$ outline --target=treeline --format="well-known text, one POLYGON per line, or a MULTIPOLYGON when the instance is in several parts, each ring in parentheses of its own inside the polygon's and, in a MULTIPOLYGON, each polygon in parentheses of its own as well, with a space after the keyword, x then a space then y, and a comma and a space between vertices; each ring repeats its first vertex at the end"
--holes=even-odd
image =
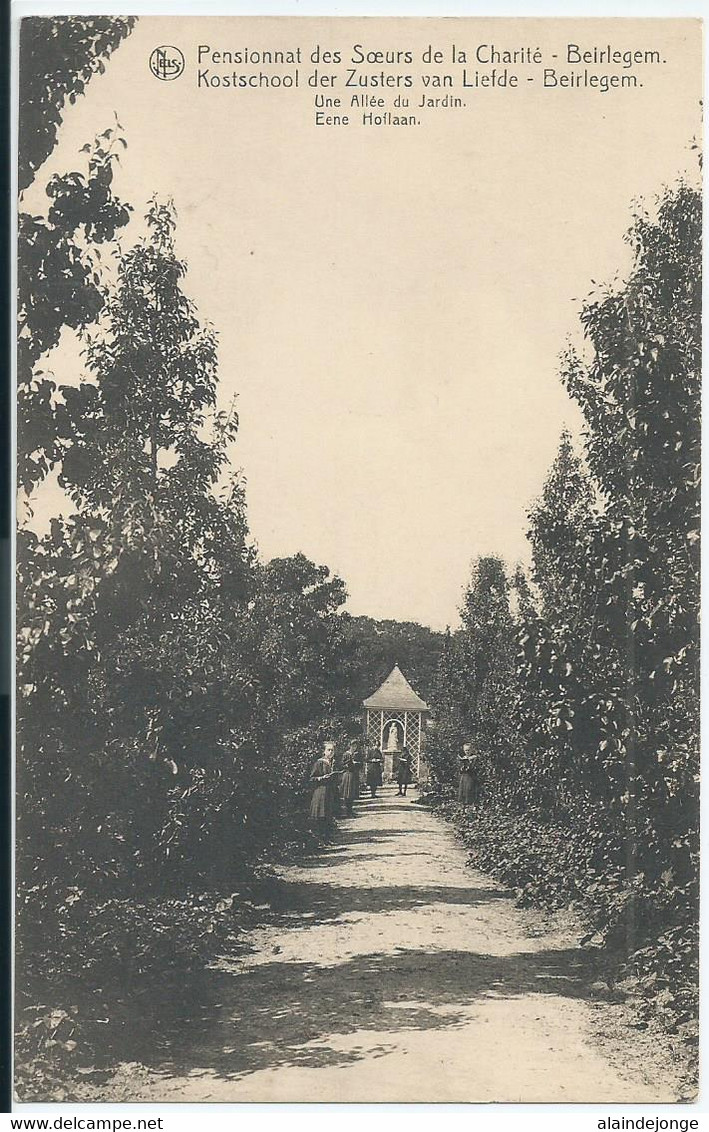
POLYGON ((394 665, 398 664, 415 690, 427 701, 432 697, 437 683, 439 662, 445 642, 445 635, 415 622, 399 622, 391 619, 377 620, 363 616, 353 617, 345 613, 342 619, 348 657, 346 681, 353 704, 357 706, 379 686, 389 674, 394 665))
MULTIPOLYGON (((38 447, 29 427, 20 431, 30 489, 52 468, 75 510, 40 536, 27 524, 18 535, 18 877, 41 918, 72 884, 75 904, 87 893, 171 892, 174 885, 223 885, 263 854, 306 836, 302 801, 309 767, 326 733, 344 742, 361 732, 361 703, 399 658, 428 684, 435 669, 440 636, 420 626, 350 617, 341 610, 347 596, 343 581, 301 554, 263 563, 249 539, 243 485, 229 469, 229 450, 238 430, 236 414, 217 409, 217 345, 214 331, 202 325, 183 289, 185 266, 176 256, 174 208, 154 201, 146 216, 147 236, 118 256, 116 281, 103 290, 92 280, 102 307, 86 349, 86 380, 67 386, 45 376, 51 446, 38 447)), ((72 212, 75 178, 51 182, 50 225, 72 212)), ((91 159, 109 184, 114 135, 108 136, 91 159)), ((22 314, 30 323, 33 296, 27 296, 22 314)), ((110 197, 105 208, 128 211, 110 197)))
POLYGON ((701 203, 697 190, 682 182, 664 193, 653 215, 637 213, 627 236, 634 262, 625 282, 593 294, 583 307, 584 350, 564 356, 561 378, 583 413, 586 428, 577 449, 565 433, 541 495, 528 514, 533 568, 510 573, 497 557, 479 559, 464 597, 461 629, 446 641, 434 698, 442 711, 431 755, 438 791, 449 794, 462 737, 470 735, 482 750, 487 803, 482 817, 468 825, 466 836, 476 859, 515 886, 523 899, 583 906, 601 940, 623 949, 640 986, 664 1012, 669 1024, 694 1034, 698 912, 700 311, 701 203))

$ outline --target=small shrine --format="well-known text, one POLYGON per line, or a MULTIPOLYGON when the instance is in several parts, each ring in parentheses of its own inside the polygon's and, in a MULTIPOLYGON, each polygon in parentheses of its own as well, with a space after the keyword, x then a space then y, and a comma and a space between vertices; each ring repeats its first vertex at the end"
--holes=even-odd
POLYGON ((428 704, 413 690, 397 663, 379 688, 362 703, 366 711, 365 730, 367 746, 378 748, 383 755, 383 778, 390 781, 394 774, 399 755, 405 745, 410 752, 413 777, 420 781, 425 775, 423 752, 426 716, 430 710, 428 704))

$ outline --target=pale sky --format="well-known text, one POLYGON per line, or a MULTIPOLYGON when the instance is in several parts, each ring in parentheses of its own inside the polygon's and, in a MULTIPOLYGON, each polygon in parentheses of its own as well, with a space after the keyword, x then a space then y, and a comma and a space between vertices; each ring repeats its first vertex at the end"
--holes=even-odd
MULTIPOLYGON (((525 511, 540 491, 565 425, 577 432, 580 417, 558 380, 558 356, 577 329, 580 299, 628 263, 622 237, 630 222, 632 198, 653 196, 681 172, 697 175, 689 143, 699 130, 701 34, 690 21, 374 20, 143 18, 75 106, 67 108, 58 146, 37 181, 77 166, 79 148, 119 116, 128 145, 115 184, 138 218, 121 238, 129 245, 151 194, 174 197, 178 215, 177 248, 189 267, 185 288, 219 333, 221 401, 237 393, 241 427, 233 462, 245 470, 250 528, 264 558, 302 552, 345 578, 351 613, 414 620, 439 628, 453 623, 473 557, 497 552, 510 562, 528 557, 525 511), (197 45, 233 50, 302 47, 305 57, 316 42, 348 55, 352 45, 411 48, 419 57, 426 44, 542 45, 548 56, 570 42, 661 49, 668 63, 638 70, 644 86, 633 91, 543 90, 524 67, 520 91, 460 91, 466 108, 422 113, 418 128, 316 127, 312 91, 197 90, 197 45), (188 64, 180 79, 161 83, 147 69, 151 50, 162 43, 181 47, 188 64)), ((60 383, 76 379, 76 352, 67 347, 49 361, 60 383)), ((43 195, 34 190, 25 205, 41 211, 43 195)), ((62 505, 50 490, 37 510, 62 505)), ((385 70, 421 73, 421 62, 385 70)), ((410 95, 413 107, 423 94, 419 84, 410 95)))

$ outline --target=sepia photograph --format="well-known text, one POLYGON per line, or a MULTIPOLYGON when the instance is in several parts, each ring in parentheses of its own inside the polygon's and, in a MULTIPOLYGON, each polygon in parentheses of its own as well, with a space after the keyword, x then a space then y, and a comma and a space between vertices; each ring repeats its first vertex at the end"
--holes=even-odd
POLYGON ((17 1104, 313 1103, 688 1104, 698 1101, 700 420, 703 46, 700 19, 52 14, 16 13, 17 206, 14 1090, 17 1104))

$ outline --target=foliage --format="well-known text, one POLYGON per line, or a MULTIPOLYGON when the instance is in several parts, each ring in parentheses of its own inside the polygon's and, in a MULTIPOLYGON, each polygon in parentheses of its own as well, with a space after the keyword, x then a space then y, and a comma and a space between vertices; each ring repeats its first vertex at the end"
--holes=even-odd
MULTIPOLYGON (((221 673, 219 610, 206 601, 206 588, 212 584, 222 598, 244 599, 249 556, 241 495, 235 488, 220 495, 213 492, 235 426, 216 418, 214 435, 204 442, 198 435, 215 400, 216 374, 213 339, 200 331, 178 284, 184 269, 174 255, 170 210, 154 206, 147 220, 155 237, 129 252, 120 265, 117 291, 109 303, 103 337, 89 346, 87 357, 96 382, 65 388, 56 416, 71 440, 63 456, 61 479, 80 509, 68 522, 55 520, 44 539, 25 531, 20 548, 18 590, 20 609, 18 784, 25 803, 20 814, 20 844, 36 862, 55 860, 57 842, 80 873, 95 868, 115 878, 127 856, 136 868, 171 852, 174 793, 190 798, 213 783, 223 772, 209 755, 221 737, 212 732, 215 684, 221 673), (169 467, 158 468, 158 455, 170 449, 176 454, 169 467), (201 746, 208 756, 196 772, 191 752, 201 746), (172 304, 159 321, 154 313, 160 301, 172 304), (148 350, 144 372, 135 363, 141 349, 148 350), (124 812, 123 799, 135 795, 136 806, 124 812), (176 352, 184 362, 180 377, 175 376, 176 352), (174 394, 178 380, 184 408, 174 394)), ((222 693, 242 692, 236 673, 222 693)))
POLYGON ((18 218, 18 337, 17 360, 18 399, 17 404, 18 481, 28 495, 60 459, 72 440, 70 421, 56 419, 57 383, 38 365, 43 356, 56 347, 65 328, 81 332, 98 317, 104 302, 98 246, 111 242, 117 230, 127 224, 131 209, 116 198, 112 191, 113 169, 122 139, 118 126, 107 129, 89 149, 88 171, 52 176, 46 190, 51 203, 46 217, 20 212, 18 218))
POLYGON ((338 613, 346 598, 346 589, 341 579, 330 575, 328 568, 316 565, 301 553, 288 558, 276 558, 258 568, 254 593, 243 628, 252 653, 260 700, 266 716, 273 725, 286 730, 304 726, 312 720, 337 714, 341 664, 343 652, 338 613))
POLYGON ((522 815, 514 804, 498 801, 472 817, 450 801, 441 808, 448 818, 456 823, 474 866, 485 870, 513 890, 520 906, 541 906, 548 909, 573 908, 587 928, 583 942, 595 948, 603 947, 612 978, 635 1003, 642 1017, 659 1019, 664 1027, 694 1047, 697 1037, 698 973, 698 924, 686 922, 683 898, 669 868, 654 881, 640 873, 629 879, 623 866, 624 839, 622 830, 611 831, 598 807, 588 798, 571 801, 565 821, 537 811, 522 815), (638 939, 646 940, 643 948, 634 947, 638 939))
POLYGON ((441 784, 450 781, 462 744, 466 739, 474 738, 488 792, 495 790, 510 761, 512 750, 509 705, 514 683, 514 629, 509 603, 509 585, 502 560, 493 556, 478 558, 473 565, 471 579, 464 595, 461 611, 462 630, 446 637, 440 659, 433 698, 437 713, 433 739, 428 749, 433 781, 441 784))
POLYGON ((347 667, 344 680, 351 702, 357 706, 379 686, 397 663, 415 690, 428 702, 433 698, 437 665, 444 638, 443 634, 413 622, 401 622, 344 614, 341 623, 347 667))
POLYGON ((22 18, 20 34, 18 175, 20 191, 26 189, 43 163, 55 147, 66 101, 74 103, 94 74, 105 72, 105 62, 135 25, 135 17, 118 18, 113 16, 83 18, 73 15, 50 18, 35 16, 22 18))
POLYGON ((120 1039, 121 1019, 127 1009, 136 1011, 136 998, 147 991, 153 1009, 166 997, 175 996, 187 973, 197 981, 206 963, 225 953, 243 950, 245 931, 254 915, 248 891, 242 890, 226 895, 211 891, 191 893, 183 898, 102 899, 94 892, 74 886, 63 890, 60 900, 22 887, 18 895, 18 954, 27 979, 18 996, 15 1052, 17 1068, 16 1087, 20 1100, 75 1100, 77 1083, 95 1074, 105 1044, 120 1039), (53 906, 53 919, 35 925, 32 920, 48 906, 53 906), (26 945, 41 932, 45 943, 41 955, 26 945), (133 989, 126 1007, 121 1001, 127 984, 133 989))
POLYGON ((476 577, 466 596, 463 630, 446 644, 441 684, 452 692, 439 725, 439 790, 444 794, 452 779, 452 755, 466 730, 493 756, 488 816, 471 831, 479 861, 517 887, 522 898, 554 903, 582 900, 604 941, 622 944, 648 984, 662 987, 664 1011, 684 1025, 692 1011, 698 887, 698 618, 700 278, 700 197, 694 188, 682 183, 662 195, 654 216, 638 212, 628 235, 635 259, 627 280, 590 297, 580 315, 587 343, 583 352, 567 350, 561 378, 584 413, 583 454, 579 457, 566 433, 539 500, 530 508, 531 577, 518 568, 511 583, 511 604, 500 582, 497 614, 476 577), (493 687, 508 711, 499 715, 479 671, 496 675, 493 687), (495 627, 513 624, 517 648, 510 654, 509 636, 495 627), (479 666, 489 643, 491 659, 479 666))
MULTIPOLYGON (((337 613, 345 595, 342 582, 301 555, 261 565, 249 543, 243 487, 228 470, 228 450, 238 432, 236 416, 217 409, 216 337, 201 325, 183 289, 185 266, 175 255, 173 207, 153 201, 146 217, 149 234, 119 259, 114 290, 106 296, 101 326, 86 348, 88 379, 79 386, 62 386, 56 417, 67 437, 59 478, 78 510, 68 520, 54 520, 45 536, 23 531, 18 556, 18 872, 29 896, 20 977, 32 983, 48 951, 63 952, 71 935, 89 931, 78 920, 65 939, 50 939, 40 925, 49 918, 68 923, 60 901, 69 881, 85 907, 116 915, 128 896, 149 919, 148 901, 175 899, 187 887, 226 890, 265 861, 307 845, 308 772, 321 728, 330 727, 335 711, 341 641, 337 613)), ((108 953, 95 939, 82 967, 89 978, 97 963, 130 964, 133 946, 108 953)), ((165 931, 176 962, 184 951, 174 930, 165 931)))
MULTIPOLYGON (((45 190, 50 202, 46 217, 20 210, 18 217, 18 282, 17 417, 18 481, 28 495, 56 464, 71 439, 71 433, 55 418, 56 383, 37 363, 57 345, 65 328, 81 332, 96 319, 103 305, 99 247, 111 243, 117 231, 129 221, 130 208, 115 197, 112 187, 114 166, 125 143, 117 121, 83 149, 88 154, 86 170, 53 175, 45 190)), ((38 170, 54 147, 66 100, 75 101, 94 73, 104 71, 104 62, 133 27, 135 18, 118 19, 113 17, 78 18, 72 17, 27 17, 21 22, 20 59, 18 178, 21 193, 30 186, 38 170)))
POLYGON ((16 1021, 14 1040, 15 1080, 15 1094, 20 1101, 40 1099, 45 1102, 68 1100, 67 1079, 76 1072, 77 1052, 80 1048, 78 1038, 80 1027, 78 1004, 68 1009, 42 1004, 24 1007, 16 1021))

